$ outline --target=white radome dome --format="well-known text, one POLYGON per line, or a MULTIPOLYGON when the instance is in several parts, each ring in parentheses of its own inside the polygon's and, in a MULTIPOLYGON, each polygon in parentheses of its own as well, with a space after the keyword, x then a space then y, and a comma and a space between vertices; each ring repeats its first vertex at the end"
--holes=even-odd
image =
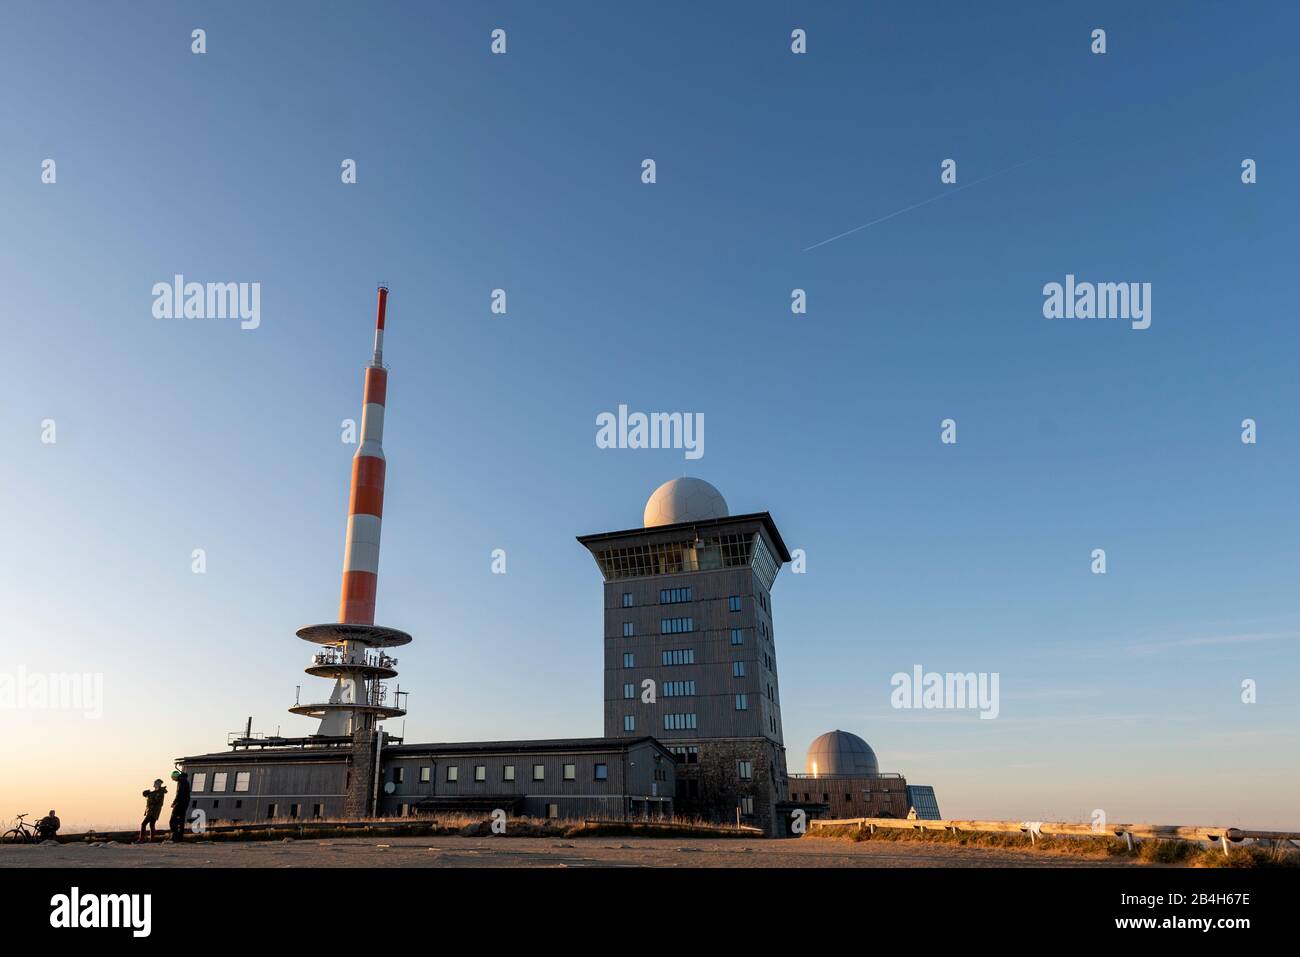
POLYGON ((652 493, 644 509, 643 524, 646 528, 680 523, 724 518, 729 515, 727 503, 719 491, 709 483, 698 478, 684 477, 665 482, 652 493))

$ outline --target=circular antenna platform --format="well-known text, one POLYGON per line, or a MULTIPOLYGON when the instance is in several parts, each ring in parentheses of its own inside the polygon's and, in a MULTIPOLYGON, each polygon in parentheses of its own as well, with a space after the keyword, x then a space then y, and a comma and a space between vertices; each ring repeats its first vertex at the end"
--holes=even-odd
POLYGON ((407 713, 404 708, 348 702, 317 702, 296 705, 288 709, 290 713, 313 718, 323 718, 328 714, 335 712, 366 713, 380 720, 403 716, 407 713))
POLYGON ((349 641, 380 648, 401 646, 409 643, 413 640, 411 635, 401 630, 376 625, 337 623, 328 623, 301 627, 296 633, 301 639, 324 645, 340 645, 349 641))

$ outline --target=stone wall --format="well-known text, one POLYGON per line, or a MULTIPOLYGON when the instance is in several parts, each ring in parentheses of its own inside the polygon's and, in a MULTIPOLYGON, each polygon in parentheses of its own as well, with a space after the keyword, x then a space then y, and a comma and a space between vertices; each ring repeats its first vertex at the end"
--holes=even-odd
POLYGON ((372 815, 372 804, 374 784, 375 735, 373 729, 364 726, 354 731, 352 752, 344 798, 345 816, 351 819, 368 817, 372 815))
POLYGON ((709 821, 736 823, 736 810, 744 796, 753 798, 753 815, 742 816, 740 823, 762 828, 769 836, 779 831, 774 805, 785 797, 785 767, 783 750, 769 740, 760 738, 743 739, 698 739, 699 762, 694 764, 679 763, 677 767, 678 788, 675 803, 676 813, 683 816, 698 816, 709 821), (748 781, 739 778, 739 763, 748 760, 752 766, 752 776, 748 781))

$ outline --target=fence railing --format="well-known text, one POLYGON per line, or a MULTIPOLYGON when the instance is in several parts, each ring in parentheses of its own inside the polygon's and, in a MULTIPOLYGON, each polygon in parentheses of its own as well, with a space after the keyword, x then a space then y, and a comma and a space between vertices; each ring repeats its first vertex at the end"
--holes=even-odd
POLYGON ((819 774, 791 773, 787 776, 793 780, 814 782, 820 780, 831 781, 853 779, 899 779, 904 776, 898 772, 880 772, 876 774, 819 774))
POLYGON ((943 819, 928 820, 888 818, 814 819, 807 822, 809 828, 855 827, 873 833, 877 828, 903 830, 1017 834, 1026 834, 1031 843, 1044 836, 1098 837, 1111 835, 1124 838, 1131 847, 1135 840, 1180 840, 1197 842, 1220 843, 1227 854, 1229 842, 1237 843, 1246 840, 1286 842, 1300 841, 1300 832, 1274 831, 1236 828, 1148 824, 1115 824, 1095 825, 1090 823, 990 821, 943 819))
POLYGON ((766 833, 760 828, 748 825, 699 823, 695 822, 677 822, 670 820, 647 819, 633 817, 625 819, 585 819, 582 823, 590 825, 605 825, 630 826, 641 830, 652 831, 696 832, 705 835, 732 834, 762 836, 766 833))

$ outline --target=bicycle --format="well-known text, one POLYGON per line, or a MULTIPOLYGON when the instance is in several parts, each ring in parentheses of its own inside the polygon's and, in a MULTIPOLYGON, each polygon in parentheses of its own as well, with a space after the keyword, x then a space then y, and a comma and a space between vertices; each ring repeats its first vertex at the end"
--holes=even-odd
POLYGON ((17 815, 17 825, 0 836, 0 843, 13 844, 33 844, 38 842, 37 832, 34 826, 25 822, 24 817, 29 816, 25 813, 17 815))

